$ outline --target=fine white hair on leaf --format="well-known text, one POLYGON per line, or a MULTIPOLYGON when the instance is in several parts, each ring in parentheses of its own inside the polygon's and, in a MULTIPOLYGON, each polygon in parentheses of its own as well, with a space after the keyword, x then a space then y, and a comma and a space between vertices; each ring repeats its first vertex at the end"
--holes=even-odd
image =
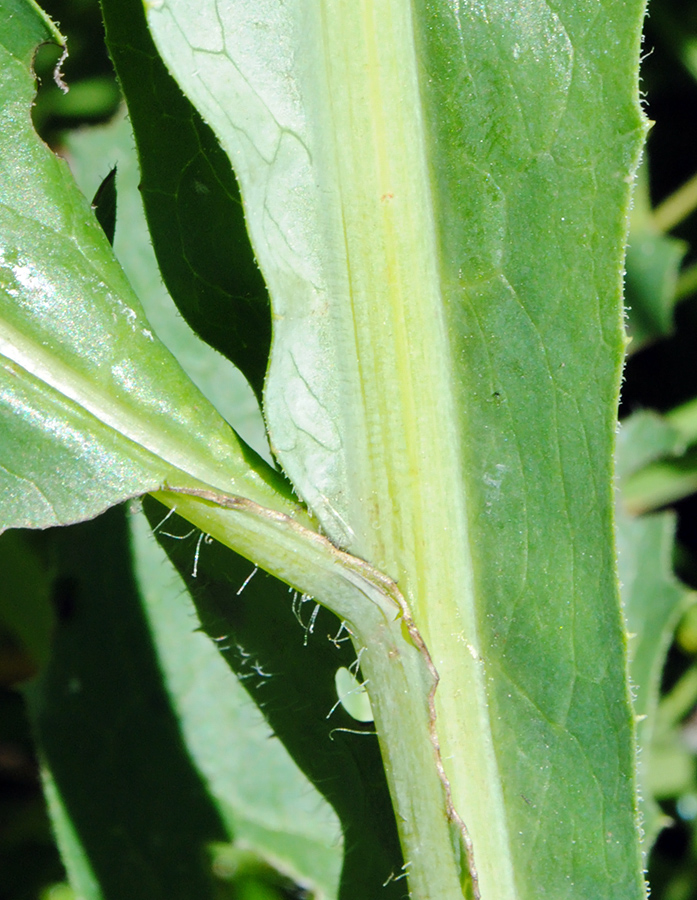
POLYGON ((342 620, 338 631, 334 637, 328 635, 328 638, 339 650, 341 643, 351 639, 352 634, 346 622, 342 620), (347 632, 344 636, 343 632, 347 632))
POLYGON ((178 535, 167 532, 162 531, 159 533, 163 536, 171 538, 175 540, 185 540, 191 537, 197 531, 196 527, 190 530, 190 531, 183 535, 178 535))
POLYGON ((255 564, 251 572, 250 573, 236 592, 236 596, 240 596, 258 570, 258 566, 255 564))
POLYGON ((366 735, 377 735, 377 731, 373 730, 363 730, 353 729, 341 727, 338 727, 331 730, 328 735, 330 740, 334 741, 333 735, 338 732, 342 732, 351 734, 366 735))
POLYGON ((192 572, 192 578, 196 578, 197 576, 200 552, 202 543, 210 544, 214 538, 202 531, 197 541, 192 572))
POLYGON ((314 599, 308 594, 299 594, 296 590, 293 595, 292 606, 292 612, 298 622, 304 630, 304 646, 307 646, 309 634, 313 633, 317 616, 319 612, 320 605, 316 603, 307 625, 305 624, 302 614, 302 608, 305 603, 311 602, 314 599))
POLYGON ((176 507, 169 508, 169 510, 161 521, 152 530, 153 534, 157 533, 162 526, 168 521, 171 516, 175 513, 176 507))
POLYGON ((320 604, 315 604, 315 606, 312 613, 307 627, 305 631, 304 642, 304 646, 307 646, 309 634, 313 634, 314 630, 316 619, 320 609, 320 604))
POLYGON ((399 881, 405 879, 407 876, 407 868, 410 864, 407 862, 402 866, 402 870, 399 875, 395 876, 394 872, 391 872, 389 877, 383 884, 382 886, 385 887, 390 883, 399 881))
POLYGON ((360 661, 363 654, 365 650, 365 647, 361 647, 357 655, 355 660, 348 666, 348 670, 352 675, 356 676, 358 672, 360 665, 360 661))
POLYGON ((260 662, 258 661, 252 664, 252 668, 257 675, 262 678, 271 678, 272 674, 264 671, 260 662))

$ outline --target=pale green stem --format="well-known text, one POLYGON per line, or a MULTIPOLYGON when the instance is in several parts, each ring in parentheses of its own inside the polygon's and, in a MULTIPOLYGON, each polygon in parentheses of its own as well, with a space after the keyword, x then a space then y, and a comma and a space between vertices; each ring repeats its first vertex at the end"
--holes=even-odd
POLYGON ((697 292, 697 264, 693 264, 680 273, 677 282, 675 292, 676 299, 681 300, 686 298, 697 292))
POLYGON ((652 218, 654 226, 661 232, 668 232, 689 216, 697 207, 697 176, 696 174, 656 208, 653 213, 652 218))
POLYGON ((692 665, 680 679, 667 696, 662 699, 658 707, 656 731, 667 731, 677 726, 680 722, 694 707, 697 702, 697 668, 692 665))
MULTIPOLYGON (((470 849, 468 836, 452 807, 435 731, 434 695, 438 679, 427 649, 415 627, 396 584, 367 563, 335 548, 327 539, 297 523, 287 515, 260 506, 247 499, 220 494, 210 489, 170 488, 154 496, 205 532, 303 593, 312 596, 346 622, 358 651, 372 706, 401 839, 412 900, 459 900, 464 895, 461 880, 468 880, 466 855, 470 849)), ((472 892, 477 896, 476 875, 472 892)))
POLYGON ((459 407, 454 391, 456 365, 452 360, 433 203, 435 189, 429 167, 428 128, 423 118, 418 58, 410 5, 399 0, 342 0, 322 6, 320 44, 327 86, 326 133, 322 169, 336 186, 336 245, 344 255, 346 284, 329 305, 341 379, 344 444, 349 445, 351 434, 361 434, 347 457, 346 519, 356 537, 351 549, 397 579, 442 679, 436 698, 438 734, 455 807, 471 832, 482 894, 488 900, 514 900, 516 893, 511 861, 511 837, 491 730, 485 667, 481 656, 472 567, 459 407))

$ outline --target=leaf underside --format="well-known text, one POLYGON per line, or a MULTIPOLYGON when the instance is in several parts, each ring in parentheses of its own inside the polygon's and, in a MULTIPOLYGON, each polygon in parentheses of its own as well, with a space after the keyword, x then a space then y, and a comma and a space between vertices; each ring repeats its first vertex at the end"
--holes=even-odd
POLYGON ((228 159, 215 136, 169 74, 155 48, 146 26, 143 4, 137 0, 102 0, 107 43, 128 105, 141 167, 141 191, 155 250, 165 283, 184 318, 196 333, 232 361, 242 371, 260 399, 269 354, 271 327, 268 293, 249 244, 238 187, 228 159))

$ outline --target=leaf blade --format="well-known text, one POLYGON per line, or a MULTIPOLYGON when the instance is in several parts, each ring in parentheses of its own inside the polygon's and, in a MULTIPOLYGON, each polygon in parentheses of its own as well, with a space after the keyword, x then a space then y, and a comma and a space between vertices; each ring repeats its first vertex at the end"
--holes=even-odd
POLYGON ((166 694, 131 569, 125 510, 113 509, 95 521, 42 534, 47 567, 60 620, 52 658, 39 677, 25 692, 46 776, 47 793, 60 845, 76 893, 98 900, 121 897, 214 897, 214 880, 207 848, 213 841, 228 842, 228 832, 188 754, 166 694))
POLYGON ((649 515, 631 515, 623 501, 623 491, 632 474, 657 456, 674 449, 681 438, 667 421, 647 410, 633 415, 623 422, 618 442, 618 470, 620 481, 617 516, 619 573, 630 641, 629 667, 634 691, 634 707, 637 718, 638 761, 645 842, 649 850, 658 833, 667 822, 656 801, 653 789, 656 780, 657 756, 654 741, 657 730, 661 678, 667 653, 679 619, 690 599, 688 589, 679 582, 673 571, 673 559, 676 523, 674 514, 667 512, 649 515))
POLYGON ((270 311, 266 287, 249 246, 241 201, 230 163, 208 126, 181 92, 158 55, 147 29, 143 5, 136 0, 122 2, 102 1, 107 43, 130 110, 142 173, 142 196, 160 268, 171 294, 186 321, 201 337, 240 367, 260 400, 270 347, 270 311))
POLYGON ((0 98, 0 114, 5 125, 1 134, 0 175, 2 244, 0 257, 0 350, 2 354, 3 452, 4 511, 0 528, 18 524, 42 527, 88 518, 124 498, 160 487, 168 477, 185 478, 181 470, 205 482, 220 480, 229 487, 239 475, 252 494, 257 488, 272 506, 285 492, 281 480, 236 437, 229 427, 195 389, 152 332, 88 204, 73 183, 67 168, 35 135, 30 116, 33 88, 31 61, 37 41, 61 38, 35 6, 14 2, 3 8, 0 55, 4 76, 0 98), (31 502, 22 510, 22 496, 27 493, 31 502), (82 450, 78 449, 82 436, 89 435, 82 450), (43 454, 25 452, 43 446, 43 454))
POLYGON ((272 293, 277 330, 266 392, 266 413, 278 457, 333 539, 400 579, 439 672, 438 727, 456 806, 472 834, 482 892, 497 898, 540 894, 635 898, 643 895, 636 815, 632 718, 625 675, 624 640, 612 546, 612 450, 623 343, 620 295, 629 188, 644 130, 637 98, 637 65, 642 4, 487 4, 423 3, 405 6, 338 5, 316 17, 304 3, 254 11, 241 2, 220 8, 172 0, 150 8, 151 26, 172 72, 216 129, 238 171, 247 199, 252 237, 272 293), (619 64, 601 56, 612 45, 619 64), (464 772, 462 734, 469 734, 464 772))

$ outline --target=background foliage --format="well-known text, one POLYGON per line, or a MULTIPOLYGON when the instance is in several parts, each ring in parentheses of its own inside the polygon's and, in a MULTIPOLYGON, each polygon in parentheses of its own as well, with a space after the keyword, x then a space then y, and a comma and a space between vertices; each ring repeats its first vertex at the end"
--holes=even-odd
MULTIPOLYGON (((111 695, 123 702, 124 721, 103 723, 115 747, 108 774, 124 804, 140 792, 136 774, 144 761, 119 755, 119 729, 143 729, 158 755, 163 792, 143 815, 169 824, 173 884, 159 887, 166 896, 212 896, 272 900, 328 890, 337 877, 339 824, 328 806, 318 813, 316 796, 278 752, 240 689, 229 708, 208 713, 229 718, 230 734, 243 735, 237 749, 216 747, 205 727, 207 691, 223 679, 231 691, 234 680, 205 637, 183 650, 179 638, 195 627, 192 611, 172 626, 162 608, 185 588, 146 533, 142 519, 126 521, 123 511, 112 511, 97 527, 77 526, 60 536, 4 534, 0 543, 5 575, 0 603, 0 900, 71 897, 47 819, 27 711, 31 712, 39 738, 50 714, 62 716, 59 754, 91 753, 81 740, 79 703, 98 705, 111 695), (150 573, 145 596, 117 573, 102 573, 101 610, 93 620, 80 600, 86 560, 98 552, 100 544, 110 546, 117 571, 119 554, 136 554, 136 567, 150 573), (196 833, 204 835, 212 854, 200 862, 201 882, 180 882, 175 860, 191 852, 192 822, 176 819, 177 797, 168 795, 164 785, 172 777, 196 804, 196 833), (148 680, 146 667, 159 665, 163 671, 160 693, 143 696, 137 687, 148 680), (260 771, 275 773, 265 784, 266 796, 246 789, 252 777, 250 758, 260 771), (306 859, 305 872, 292 871, 284 861, 288 834, 295 843, 289 856, 306 859), (51 664, 30 688, 21 688, 47 661, 53 633, 57 635, 51 664), (185 753, 170 717, 173 703, 188 743, 185 753), (31 622, 23 613, 22 598, 30 592, 36 601, 31 622), (84 697, 82 685, 96 682, 97 697, 84 697), (278 830, 268 829, 269 814, 278 816, 278 830)), ((627 298, 632 342, 622 399, 620 538, 622 575, 633 643, 635 681, 642 686, 659 677, 660 660, 642 657, 642 629, 657 628, 671 641, 649 753, 641 762, 646 830, 652 835, 664 824, 648 864, 652 896, 664 900, 697 899, 697 613, 691 590, 697 588, 697 452, 697 372, 694 349, 697 326, 697 184, 674 194, 697 173, 697 3, 693 0, 651 0, 643 78, 648 114, 654 121, 634 211, 627 267, 627 298)), ((63 70, 71 91, 64 96, 51 81, 56 51, 44 47, 36 65, 43 86, 33 115, 44 138, 68 157, 82 190, 91 198, 112 165, 118 165, 118 212, 115 249, 156 330, 207 395, 259 452, 268 452, 253 397, 229 364, 192 337, 172 308, 149 248, 137 190, 138 178, 129 129, 119 110, 119 90, 105 49, 97 0, 45 0, 43 5, 67 35, 71 55, 63 70), (98 122, 110 124, 92 131, 76 130, 98 122)), ((261 693, 268 689, 262 648, 248 649, 231 641, 228 662, 261 693)), ((197 538, 181 541, 181 577, 190 580, 197 538)), ((311 610, 298 603, 283 626, 309 630, 311 610)), ((118 848, 142 887, 148 883, 133 847, 118 848)), ((312 625, 323 637, 336 626, 324 613, 312 625)), ((216 637, 215 608, 200 612, 206 629, 216 637)), ((183 534, 170 520, 159 540, 172 542, 183 534)), ((638 711, 650 712, 655 699, 638 689, 638 711)), ((341 781, 347 795, 355 794, 346 768, 341 781)), ((212 566, 201 574, 214 586, 219 575, 212 566)), ((125 896, 132 887, 125 883, 113 886, 125 896)), ((279 710, 284 704, 270 695, 267 702, 279 710)), ((341 763, 352 758, 349 738, 341 763)), ((342 659, 339 647, 327 670, 342 659)), ((249 571, 235 573, 241 586, 249 571)), ((150 509, 155 525, 164 516, 150 509)))

